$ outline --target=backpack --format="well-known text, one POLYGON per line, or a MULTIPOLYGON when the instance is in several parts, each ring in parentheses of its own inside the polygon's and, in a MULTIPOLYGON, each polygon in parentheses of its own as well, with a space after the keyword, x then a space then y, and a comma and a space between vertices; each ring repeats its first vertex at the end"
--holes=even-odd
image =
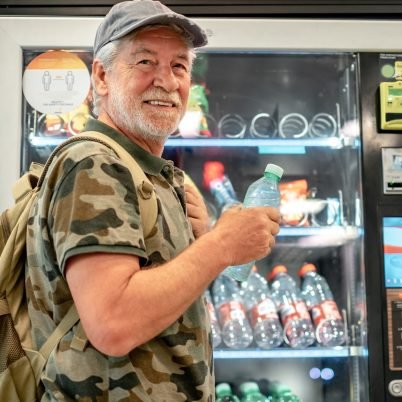
MULTIPOLYGON (((65 316, 45 343, 39 350, 33 350, 30 319, 28 313, 25 291, 26 229, 30 210, 37 196, 50 165, 56 155, 69 144, 78 141, 97 141, 114 150, 119 157, 128 167, 135 183, 139 183, 136 188, 138 196, 140 213, 145 239, 149 236, 156 223, 157 211, 156 195, 153 186, 140 167, 127 151, 114 141, 105 135, 97 132, 86 132, 69 139, 62 143, 52 152, 44 166, 36 163, 32 163, 29 171, 18 180, 13 187, 13 196, 15 200, 15 205, 0 214, 0 396, 1 401, 14 402, 33 402, 39 400, 42 392, 40 382, 40 376, 50 354, 64 335, 80 320, 74 304, 70 308, 65 316)), ((85 334, 80 327, 77 332, 81 338, 72 340, 76 344, 85 343, 85 334)))

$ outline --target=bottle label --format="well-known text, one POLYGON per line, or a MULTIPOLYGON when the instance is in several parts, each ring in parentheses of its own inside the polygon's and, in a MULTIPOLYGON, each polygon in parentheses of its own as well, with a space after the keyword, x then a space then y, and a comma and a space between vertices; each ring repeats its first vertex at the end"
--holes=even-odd
POLYGON ((217 318, 214 306, 211 302, 207 302, 207 306, 210 318, 211 323, 217 323, 217 318))
POLYGON ((277 315, 276 306, 271 299, 265 299, 259 303, 254 306, 250 311, 250 320, 253 327, 259 322, 268 319, 277 319, 277 315))
POLYGON ((219 309, 219 313, 221 325, 224 326, 226 322, 233 320, 242 320, 246 319, 246 315, 244 307, 240 302, 236 301, 229 301, 229 302, 222 304, 219 309))
POLYGON ((279 309, 282 323, 284 327, 290 321, 294 319, 305 319, 310 320, 310 316, 305 304, 304 301, 297 301, 291 304, 286 304, 284 303, 280 305, 279 309))
POLYGON ((320 304, 316 305, 311 308, 311 313, 313 320, 314 324, 316 327, 324 320, 330 319, 335 320, 342 320, 341 316, 335 301, 331 300, 326 300, 320 304))

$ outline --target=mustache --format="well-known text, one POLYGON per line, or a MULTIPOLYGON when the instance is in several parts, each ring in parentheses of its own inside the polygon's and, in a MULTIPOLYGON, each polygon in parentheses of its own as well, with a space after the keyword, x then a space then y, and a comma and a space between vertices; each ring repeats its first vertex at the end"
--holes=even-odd
POLYGON ((177 91, 169 93, 161 89, 156 88, 152 88, 143 93, 141 97, 141 101, 146 101, 157 100, 165 102, 172 103, 176 106, 180 107, 182 105, 180 97, 177 91))

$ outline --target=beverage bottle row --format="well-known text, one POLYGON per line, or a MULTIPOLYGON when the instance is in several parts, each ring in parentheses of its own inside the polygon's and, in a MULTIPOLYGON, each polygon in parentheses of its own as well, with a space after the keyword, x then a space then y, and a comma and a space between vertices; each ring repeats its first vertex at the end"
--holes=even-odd
POLYGON ((263 394, 257 382, 253 381, 248 381, 240 384, 238 388, 238 395, 235 394, 230 384, 226 382, 223 382, 216 385, 216 402, 301 402, 301 399, 292 392, 289 387, 282 383, 276 381, 269 384, 267 396, 263 394))
POLYGON ((342 345, 346 339, 345 326, 330 289, 325 279, 319 275, 313 264, 306 264, 298 271, 302 281, 300 289, 293 278, 289 275, 285 266, 281 265, 275 266, 269 276, 272 285, 269 287, 267 280, 254 268, 246 281, 242 282, 240 286, 234 279, 222 274, 214 281, 212 288, 212 297, 207 290, 205 294, 210 314, 213 342, 215 348, 223 342, 228 348, 240 349, 247 348, 254 340, 257 345, 264 349, 276 348, 284 343, 293 348, 305 348, 316 342, 321 345, 327 347, 342 345))

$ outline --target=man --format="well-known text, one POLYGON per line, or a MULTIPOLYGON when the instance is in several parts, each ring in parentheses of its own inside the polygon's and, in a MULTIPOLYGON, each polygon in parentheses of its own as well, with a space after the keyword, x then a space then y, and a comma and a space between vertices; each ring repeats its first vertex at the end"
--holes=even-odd
POLYGON ((269 253, 279 228, 279 212, 271 208, 232 209, 224 213, 213 228, 208 230, 206 209, 199 195, 189 186, 184 192, 182 171, 160 157, 168 135, 174 132, 185 111, 190 85, 193 47, 206 45, 206 36, 200 27, 156 1, 135 0, 119 3, 112 8, 98 29, 95 41, 92 77, 98 120, 89 121, 87 129, 101 131, 126 148, 137 160, 154 185, 158 204, 158 220, 150 238, 144 239, 135 188, 130 173, 114 152, 102 144, 81 141, 67 147, 53 162, 37 203, 33 209, 28 230, 28 281, 33 333, 36 344, 40 347, 74 301, 89 343, 78 350, 72 344, 78 326, 63 338, 58 348, 52 352, 42 379, 45 389, 43 401, 65 400, 98 401, 144 401, 167 402, 214 400, 214 379, 209 324, 202 293, 226 266, 239 264, 264 257, 269 253))

